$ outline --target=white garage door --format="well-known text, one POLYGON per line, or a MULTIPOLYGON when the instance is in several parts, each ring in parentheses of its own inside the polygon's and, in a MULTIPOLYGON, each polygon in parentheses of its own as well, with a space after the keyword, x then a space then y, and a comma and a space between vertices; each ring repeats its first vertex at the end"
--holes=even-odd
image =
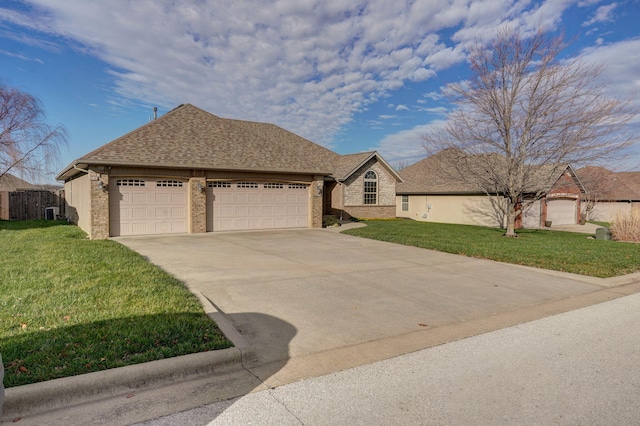
POLYGON ((187 183, 181 180, 163 179, 128 178, 112 179, 109 191, 110 207, 110 236, 178 233, 187 232, 187 183))
POLYGON ((576 200, 572 199, 554 199, 547 202, 547 221, 551 221, 553 225, 577 224, 576 200))
POLYGON ((284 183, 232 182, 220 181, 207 182, 207 231, 222 231, 285 228, 297 228, 308 227, 309 214, 308 209, 308 184, 284 183))

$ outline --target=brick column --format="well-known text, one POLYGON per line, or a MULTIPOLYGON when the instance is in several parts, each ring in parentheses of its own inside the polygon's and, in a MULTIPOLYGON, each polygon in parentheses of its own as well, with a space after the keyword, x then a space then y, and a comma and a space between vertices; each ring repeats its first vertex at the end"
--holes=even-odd
POLYGON ((109 176, 105 173, 100 173, 92 170, 89 172, 90 182, 90 226, 89 239, 107 239, 110 235, 109 222, 110 224, 109 209, 109 176))
POLYGON ((206 232, 206 213, 207 209, 206 188, 206 178, 202 177, 194 177, 189 179, 189 233, 202 233, 206 232))
POLYGON ((311 213, 312 216, 311 221, 311 228, 322 228, 323 201, 324 181, 323 176, 315 176, 314 180, 310 186, 311 195, 310 193, 311 213))

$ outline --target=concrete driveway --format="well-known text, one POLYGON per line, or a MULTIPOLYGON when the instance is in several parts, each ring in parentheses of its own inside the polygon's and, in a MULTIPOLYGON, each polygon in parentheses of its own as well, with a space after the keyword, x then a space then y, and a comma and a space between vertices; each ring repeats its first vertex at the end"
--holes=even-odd
POLYGON ((118 237, 117 241, 133 249, 181 280, 194 292, 200 292, 228 317, 236 328, 255 350, 257 358, 253 363, 253 372, 270 387, 388 358, 446 342, 588 305, 638 291, 637 286, 632 284, 639 277, 604 280, 504 264, 349 236, 325 230, 303 229, 295 230, 128 237, 118 237), (264 366, 275 363, 279 365, 277 372, 264 366))

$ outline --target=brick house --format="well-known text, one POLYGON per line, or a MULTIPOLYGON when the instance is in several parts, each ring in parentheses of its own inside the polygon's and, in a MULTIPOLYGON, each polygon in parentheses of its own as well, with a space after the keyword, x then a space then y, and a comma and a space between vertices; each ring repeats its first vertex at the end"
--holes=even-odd
POLYGON ((272 124, 220 118, 190 104, 185 104, 76 160, 59 173, 56 179, 64 181, 68 219, 77 224, 95 240, 112 236, 175 233, 191 233, 259 229, 321 227, 323 214, 342 214, 371 218, 393 217, 395 213, 395 184, 402 179, 377 152, 372 152, 343 156, 272 124))

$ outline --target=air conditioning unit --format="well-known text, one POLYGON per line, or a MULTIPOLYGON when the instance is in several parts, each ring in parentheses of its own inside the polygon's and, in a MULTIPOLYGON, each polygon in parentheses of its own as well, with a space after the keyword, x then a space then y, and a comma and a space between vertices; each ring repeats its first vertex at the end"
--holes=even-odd
POLYGON ((46 208, 45 209, 45 220, 56 220, 59 214, 59 208, 57 207, 48 207, 46 208))

